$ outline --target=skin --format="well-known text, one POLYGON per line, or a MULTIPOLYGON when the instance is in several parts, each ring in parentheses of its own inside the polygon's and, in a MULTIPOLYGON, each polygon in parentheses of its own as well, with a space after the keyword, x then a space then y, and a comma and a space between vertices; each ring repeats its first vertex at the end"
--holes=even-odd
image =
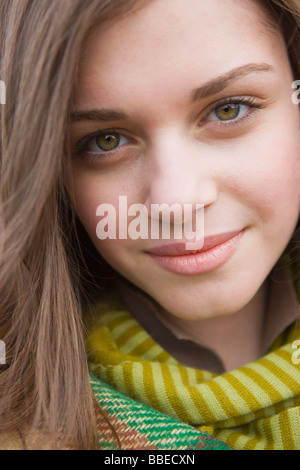
POLYGON ((182 0, 155 0, 125 17, 94 31, 87 40, 80 62, 78 83, 74 95, 72 113, 104 108, 121 111, 127 115, 126 119, 94 120, 79 120, 72 123, 70 133, 73 159, 66 177, 66 185, 76 210, 99 253, 121 274, 150 295, 160 304, 166 322, 183 330, 185 334, 213 348, 223 359, 226 368, 231 369, 262 355, 260 340, 266 303, 266 279, 291 238, 299 216, 299 110, 291 101, 293 79, 281 33, 262 25, 263 14, 256 2, 228 0, 189 0, 189 8, 182 8, 182 0), (150 208, 151 204, 200 203, 204 205, 205 236, 246 229, 233 255, 224 265, 205 273, 192 275, 172 273, 155 263, 146 252, 154 243, 150 240, 99 240, 96 235, 98 205, 105 202, 117 207, 120 194, 128 196, 128 204, 141 203, 150 208), (210 81, 248 64, 263 65, 267 70, 253 71, 228 80, 226 88, 210 96, 190 102, 195 90, 210 81), (117 150, 103 155, 94 138, 84 152, 78 153, 78 141, 100 130, 113 130, 125 136, 117 150), (230 122, 221 121, 214 110, 223 98, 251 96, 251 106, 241 106, 239 115, 230 122))

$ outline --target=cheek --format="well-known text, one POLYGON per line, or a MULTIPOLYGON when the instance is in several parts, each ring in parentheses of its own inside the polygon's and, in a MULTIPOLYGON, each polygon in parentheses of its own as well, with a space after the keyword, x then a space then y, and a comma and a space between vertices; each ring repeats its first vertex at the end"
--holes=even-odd
POLYGON ((263 174, 263 178, 260 182, 261 198, 262 204, 265 209, 277 213, 282 217, 292 215, 295 211, 299 213, 299 196, 300 192, 299 169, 299 163, 298 150, 292 145, 288 142, 280 149, 274 149, 273 154, 269 154, 269 161, 263 174))
POLYGON ((299 212, 300 194, 300 149, 299 140, 294 137, 290 139, 282 136, 279 138, 273 135, 268 136, 261 139, 257 139, 254 144, 249 143, 246 154, 236 156, 236 162, 243 160, 243 164, 237 163, 233 173, 236 177, 231 179, 231 190, 235 192, 236 197, 238 198, 252 209, 256 210, 259 217, 267 220, 272 216, 279 216, 285 218, 291 214, 299 212))
POLYGON ((117 209, 118 207, 118 198, 122 191, 118 184, 116 178, 107 178, 99 173, 97 170, 90 170, 80 167, 74 169, 68 185, 69 192, 74 209, 88 232, 91 236, 96 234, 96 227, 99 220, 96 215, 98 206, 101 204, 110 204, 117 209))
POLYGON ((105 213, 103 217, 105 220, 109 220, 109 229, 112 230, 115 224, 117 235, 119 232, 119 197, 126 194, 129 208, 132 201, 137 202, 140 191, 134 189, 135 185, 131 185, 131 191, 128 195, 128 186, 124 187, 125 178, 118 179, 117 175, 112 177, 103 175, 96 171, 87 171, 82 169, 73 171, 72 180, 73 191, 71 193, 71 199, 75 210, 93 243, 100 254, 115 268, 120 262, 128 264, 131 261, 127 257, 131 247, 130 240, 116 239, 112 237, 110 239, 102 240, 97 237, 97 227, 102 217, 97 215, 97 208, 103 204, 107 204, 116 211, 115 212, 105 213))

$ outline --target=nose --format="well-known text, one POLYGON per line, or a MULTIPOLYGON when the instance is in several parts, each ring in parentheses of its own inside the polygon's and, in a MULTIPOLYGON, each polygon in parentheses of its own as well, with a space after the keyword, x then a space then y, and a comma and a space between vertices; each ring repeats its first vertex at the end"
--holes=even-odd
POLYGON ((148 182, 147 186, 148 190, 146 196, 145 205, 149 207, 153 204, 167 204, 171 206, 178 203, 182 207, 186 204, 199 204, 206 207, 212 204, 217 200, 218 194, 218 187, 216 178, 214 176, 215 172, 211 165, 210 159, 205 149, 205 145, 185 136, 181 136, 174 132, 160 137, 152 147, 148 154, 148 182))

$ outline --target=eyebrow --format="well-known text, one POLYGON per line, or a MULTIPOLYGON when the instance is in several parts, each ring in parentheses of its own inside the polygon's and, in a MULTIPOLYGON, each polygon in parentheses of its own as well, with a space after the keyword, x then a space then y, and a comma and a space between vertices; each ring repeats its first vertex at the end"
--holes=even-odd
POLYGON ((250 63, 236 68, 206 83, 200 87, 194 90, 192 94, 192 103, 199 100, 212 96, 224 90, 230 83, 230 82, 238 80, 252 73, 265 72, 275 72, 275 68, 269 64, 263 63, 258 64, 254 63, 250 63))
POLYGON ((93 110, 73 112, 70 116, 71 122, 88 121, 107 121, 124 120, 128 118, 127 114, 121 111, 112 109, 93 109, 93 110))
MULTIPOLYGON (((193 91, 192 94, 192 103, 219 93, 225 89, 232 82, 240 79, 252 73, 265 72, 275 72, 275 68, 269 64, 263 63, 258 64, 254 63, 250 63, 236 68, 214 79, 209 81, 193 91)), ((101 121, 105 122, 110 121, 126 120, 129 116, 121 110, 101 108, 103 109, 95 109, 84 111, 76 111, 70 114, 70 118, 71 122, 90 121, 101 121)))

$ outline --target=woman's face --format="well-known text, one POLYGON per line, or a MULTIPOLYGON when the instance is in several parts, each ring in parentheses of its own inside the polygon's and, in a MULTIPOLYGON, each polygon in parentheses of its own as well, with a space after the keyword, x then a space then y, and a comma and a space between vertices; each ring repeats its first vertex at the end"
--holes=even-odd
POLYGON ((183 4, 182 0, 154 0, 122 19, 93 31, 87 41, 80 61, 79 78, 74 96, 71 136, 73 159, 66 183, 78 215, 99 252, 117 271, 151 296, 168 311, 179 318, 198 320, 237 312, 252 299, 281 255, 295 229, 299 212, 300 139, 298 107, 291 100, 293 79, 283 41, 278 31, 264 25, 265 17, 257 3, 250 0, 189 0, 183 4), (179 204, 183 211, 184 204, 201 204, 204 208, 205 252, 186 253, 172 235, 170 240, 133 239, 129 236, 119 239, 100 240, 95 231, 101 217, 96 215, 98 205, 109 203, 115 207, 118 221, 119 196, 126 196, 128 206, 138 203, 149 209, 155 204, 179 204))

